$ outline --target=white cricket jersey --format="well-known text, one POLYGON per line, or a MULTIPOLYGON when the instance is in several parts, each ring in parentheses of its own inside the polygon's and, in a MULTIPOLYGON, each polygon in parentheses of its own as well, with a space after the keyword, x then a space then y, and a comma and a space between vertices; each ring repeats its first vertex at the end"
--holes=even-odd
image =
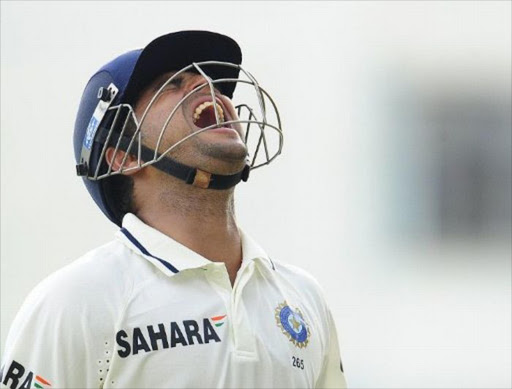
POLYGON ((261 248, 241 231, 243 262, 232 287, 224 263, 212 262, 145 224, 132 214, 127 214, 114 241, 96 249, 47 278, 34 289, 24 303, 11 328, 2 365, 2 387, 13 388, 313 388, 345 388, 345 383, 339 353, 335 326, 318 285, 306 272, 270 259, 261 248))

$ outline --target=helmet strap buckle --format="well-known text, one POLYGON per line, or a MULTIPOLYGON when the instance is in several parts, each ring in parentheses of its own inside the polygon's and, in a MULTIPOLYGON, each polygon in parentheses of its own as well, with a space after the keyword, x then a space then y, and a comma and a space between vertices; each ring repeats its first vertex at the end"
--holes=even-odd
POLYGON ((210 185, 211 179, 212 174, 210 173, 196 168, 196 173, 194 179, 192 183, 193 186, 198 187, 203 189, 207 189, 210 185))

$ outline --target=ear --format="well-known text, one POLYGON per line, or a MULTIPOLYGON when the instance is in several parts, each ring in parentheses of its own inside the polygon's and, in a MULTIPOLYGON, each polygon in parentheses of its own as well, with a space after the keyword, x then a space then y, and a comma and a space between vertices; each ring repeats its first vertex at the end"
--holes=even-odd
POLYGON ((112 171, 119 171, 122 167, 123 171, 122 174, 127 175, 132 175, 141 170, 138 167, 138 161, 136 157, 132 154, 128 154, 124 151, 118 149, 116 153, 114 147, 108 147, 105 153, 105 157, 108 164, 112 167, 112 171), (123 162, 126 155, 126 159, 123 164, 123 162))

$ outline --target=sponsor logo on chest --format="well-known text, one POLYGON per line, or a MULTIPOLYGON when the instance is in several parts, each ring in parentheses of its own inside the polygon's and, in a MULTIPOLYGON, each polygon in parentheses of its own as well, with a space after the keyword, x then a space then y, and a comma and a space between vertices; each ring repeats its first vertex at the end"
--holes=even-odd
POLYGON ((136 355, 142 352, 150 352, 165 349, 190 346, 200 344, 205 344, 221 342, 220 338, 214 327, 220 327, 226 321, 226 315, 222 315, 209 318, 204 318, 200 320, 184 320, 180 322, 171 322, 167 324, 162 323, 140 327, 135 327, 131 330, 127 331, 123 329, 116 333, 117 353, 121 358, 125 358, 131 355, 136 355))

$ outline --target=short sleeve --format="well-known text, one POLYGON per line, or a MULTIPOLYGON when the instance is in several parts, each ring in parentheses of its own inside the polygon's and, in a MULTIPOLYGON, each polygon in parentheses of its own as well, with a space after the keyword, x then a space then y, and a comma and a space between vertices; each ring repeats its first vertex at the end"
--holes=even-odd
POLYGON ((65 279, 57 276, 45 281, 33 290, 24 302, 13 323, 7 338, 5 351, 2 361, 1 386, 13 389, 26 388, 99 388, 102 383, 102 366, 106 366, 104 362, 114 344, 112 337, 112 317, 108 311, 108 305, 101 298, 96 287, 72 277, 65 279))
POLYGON ((317 388, 346 388, 346 383, 344 375, 343 368, 340 356, 337 332, 331 312, 328 309, 329 341, 323 364, 322 371, 315 386, 317 388))

